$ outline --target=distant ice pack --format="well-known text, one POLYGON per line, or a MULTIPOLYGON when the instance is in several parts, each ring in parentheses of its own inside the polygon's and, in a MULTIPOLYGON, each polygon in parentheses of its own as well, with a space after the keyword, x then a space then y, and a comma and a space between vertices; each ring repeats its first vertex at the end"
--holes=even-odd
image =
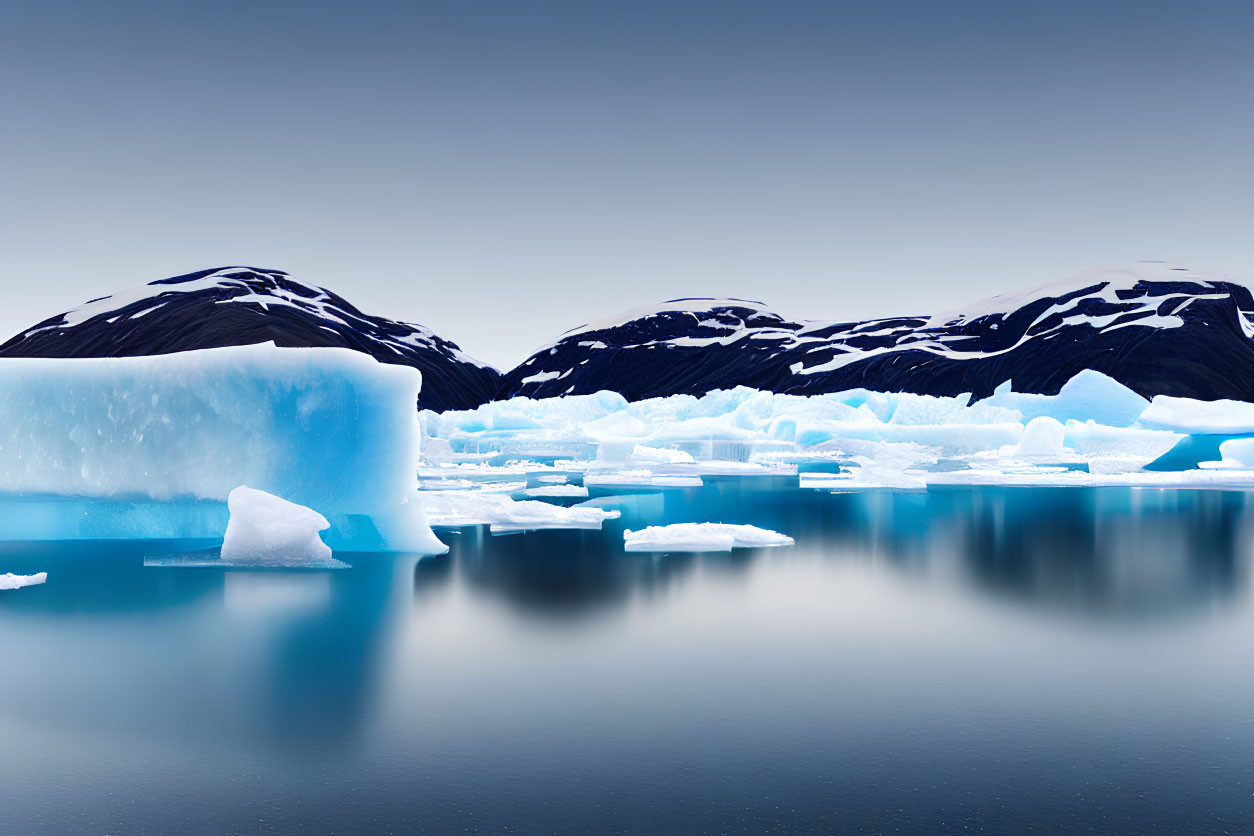
POLYGON ((1254 441, 1244 442, 1238 436, 1254 436, 1254 405, 1229 401, 1207 402, 1161 396, 1149 401, 1106 375, 1091 370, 1078 373, 1055 395, 1019 394, 1007 380, 990 397, 973 402, 969 395, 947 397, 855 390, 808 396, 780 394, 743 387, 696 396, 677 395, 630 402, 613 392, 535 400, 521 396, 464 411, 422 414, 430 464, 448 467, 474 461, 480 466, 522 461, 559 463, 580 473, 584 486, 614 488, 691 487, 714 475, 793 475, 802 486, 834 490, 913 490, 957 484, 1054 485, 1254 486, 1254 441))

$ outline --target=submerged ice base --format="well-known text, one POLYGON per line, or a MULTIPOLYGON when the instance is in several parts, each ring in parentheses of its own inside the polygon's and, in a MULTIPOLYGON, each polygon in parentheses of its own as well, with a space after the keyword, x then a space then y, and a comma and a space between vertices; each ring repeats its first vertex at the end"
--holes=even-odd
POLYGON ((146 357, 55 359, 0 359, 0 540, 148 538, 223 538, 227 522, 226 496, 243 483, 315 510, 330 521, 327 542, 335 549, 440 552, 444 549, 425 522, 417 492, 420 435, 415 404, 421 381, 418 371, 408 367, 382 364, 356 351, 332 348, 280 348, 267 344, 146 357))

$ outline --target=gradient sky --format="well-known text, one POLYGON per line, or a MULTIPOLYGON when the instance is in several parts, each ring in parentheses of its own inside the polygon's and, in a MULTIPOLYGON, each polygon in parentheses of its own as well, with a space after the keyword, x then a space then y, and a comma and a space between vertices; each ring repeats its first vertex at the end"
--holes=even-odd
POLYGON ((930 312, 1101 265, 1160 258, 1254 277, 1254 4, 1193 2, 526 2, 78 2, 0 0, 0 332, 5 336, 95 295, 208 266, 243 264, 283 269, 339 292, 368 312, 424 323, 483 359, 505 368, 568 328, 624 309, 678 296, 713 295, 762 299, 787 316, 840 319, 930 312))

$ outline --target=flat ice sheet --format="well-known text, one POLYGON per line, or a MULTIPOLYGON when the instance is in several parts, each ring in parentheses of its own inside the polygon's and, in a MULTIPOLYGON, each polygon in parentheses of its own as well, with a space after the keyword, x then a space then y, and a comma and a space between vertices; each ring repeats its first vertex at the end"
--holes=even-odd
POLYGON ((624 532, 625 550, 635 552, 690 552, 729 551, 734 548, 755 548, 793 545, 794 539, 777 532, 750 525, 708 523, 683 523, 649 527, 636 531, 628 530, 624 532))
POLYGON ((47 579, 47 572, 40 572, 29 575, 19 575, 11 573, 0 574, 0 590, 12 590, 25 587, 44 584, 47 579))

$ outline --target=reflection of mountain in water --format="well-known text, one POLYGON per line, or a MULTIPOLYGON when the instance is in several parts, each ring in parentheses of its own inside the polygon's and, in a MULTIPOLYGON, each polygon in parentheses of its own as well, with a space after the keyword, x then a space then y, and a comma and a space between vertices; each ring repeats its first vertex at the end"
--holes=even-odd
POLYGON ((1104 488, 1100 489, 983 489, 974 493, 941 491, 931 498, 932 514, 961 550, 966 568, 977 587, 1054 607, 1107 616, 1157 616, 1197 608, 1216 598, 1229 598, 1237 591, 1245 566, 1244 551, 1250 524, 1244 492, 1168 491, 1104 488))
POLYGON ((1123 489, 957 488, 918 493, 832 493, 799 490, 782 481, 715 480, 702 489, 663 492, 660 502, 627 504, 621 520, 605 524, 605 532, 543 531, 495 537, 473 527, 445 536, 451 543, 450 555, 418 562, 414 586, 427 595, 455 579, 536 617, 568 617, 622 605, 636 595, 649 595, 687 576, 697 565, 721 571, 744 571, 772 550, 736 552, 729 555, 649 555, 623 552, 621 530, 652 524, 692 521, 751 523, 788 533, 797 540, 796 549, 840 560, 884 560, 913 574, 956 579, 984 594, 1017 599, 1032 605, 1102 617, 1157 616, 1186 612, 1235 593, 1245 565, 1243 555, 1250 525, 1244 493, 1123 489))

